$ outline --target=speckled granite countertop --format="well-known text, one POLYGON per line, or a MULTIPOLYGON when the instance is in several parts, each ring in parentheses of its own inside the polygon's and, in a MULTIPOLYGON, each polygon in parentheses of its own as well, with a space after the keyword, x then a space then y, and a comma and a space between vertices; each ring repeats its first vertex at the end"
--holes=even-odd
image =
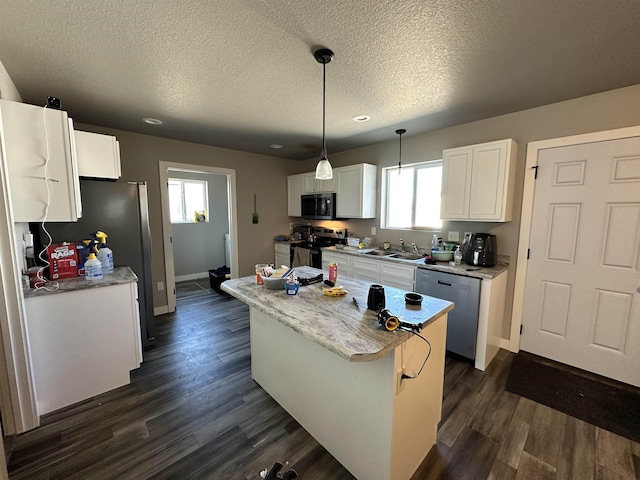
MULTIPOLYGON (((387 354, 410 337, 411 333, 404 331, 387 332, 379 327, 375 311, 367 310, 367 300, 370 282, 343 276, 339 277, 338 284, 343 286, 349 293, 345 297, 330 297, 323 294, 323 282, 300 287, 298 294, 294 296, 287 295, 284 290, 271 290, 262 285, 255 285, 255 275, 226 281, 221 284, 222 289, 250 306, 263 312, 307 338, 350 361, 357 362, 375 360, 387 354), (351 300, 355 297, 360 307, 355 306, 351 300)), ((407 322, 420 323, 426 326, 454 308, 454 304, 444 300, 424 296, 421 307, 406 306, 404 300, 405 291, 390 287, 385 287, 386 306, 392 314, 407 322)), ((310 267, 296 267, 295 272, 298 277, 310 279, 323 271, 310 267)), ((328 278, 328 272, 324 272, 324 279, 328 278)))
MULTIPOLYGON (((463 262, 460 266, 451 265, 447 262, 439 262, 435 265, 425 264, 423 259, 415 260, 406 260, 374 255, 368 255, 365 253, 373 249, 359 249, 352 247, 344 247, 342 250, 335 247, 327 247, 322 250, 351 256, 355 256, 379 261, 392 262, 405 265, 414 266, 418 268, 432 270, 465 276, 484 279, 492 279, 509 268, 509 257, 498 255, 498 263, 493 267, 486 268, 480 267, 470 266, 463 262)), ((396 252, 390 251, 390 255, 396 252)))
MULTIPOLYGON (((24 290, 24 298, 63 293, 73 291, 119 284, 136 282, 138 279, 136 275, 129 266, 115 268, 114 274, 104 275, 102 279, 96 280, 87 280, 83 277, 70 278, 57 281, 59 286, 58 290, 34 289, 24 290)), ((48 282, 47 286, 52 289, 52 282, 48 282)))

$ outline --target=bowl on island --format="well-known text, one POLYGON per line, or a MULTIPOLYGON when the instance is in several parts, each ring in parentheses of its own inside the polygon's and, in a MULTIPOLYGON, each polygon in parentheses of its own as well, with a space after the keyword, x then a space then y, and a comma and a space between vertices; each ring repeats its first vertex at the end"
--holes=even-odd
POLYGON ((277 277, 272 277, 262 276, 263 284, 269 289, 276 290, 280 290, 284 289, 285 283, 287 282, 287 278, 277 277))

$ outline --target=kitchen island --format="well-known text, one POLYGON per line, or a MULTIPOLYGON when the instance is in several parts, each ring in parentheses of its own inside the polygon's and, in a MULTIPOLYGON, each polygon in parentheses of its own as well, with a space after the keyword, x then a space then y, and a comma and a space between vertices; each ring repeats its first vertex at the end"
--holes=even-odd
MULTIPOLYGON (((250 306, 252 377, 321 444, 357 478, 403 480, 410 478, 436 441, 437 425, 441 419, 447 313, 454 308, 451 302, 425 296, 420 307, 404 305, 404 291, 385 286, 386 307, 402 321, 422 325, 421 338, 408 331, 387 332, 378 326, 376 313, 366 308, 369 282, 343 277, 337 282, 349 292, 345 297, 323 296, 322 283, 301 286, 297 295, 290 296, 283 290, 270 290, 255 282, 254 276, 225 281, 221 288, 250 306), (403 374, 413 377, 428 356, 424 369, 416 378, 402 378, 403 374)), ((322 271, 309 267, 295 268, 297 276, 311 279, 322 271)))

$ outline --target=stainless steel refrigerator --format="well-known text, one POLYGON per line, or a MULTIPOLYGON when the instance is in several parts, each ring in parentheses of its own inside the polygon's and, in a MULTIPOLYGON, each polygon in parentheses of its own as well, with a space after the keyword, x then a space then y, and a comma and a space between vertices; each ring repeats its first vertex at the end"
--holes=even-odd
MULTIPOLYGON (((145 182, 121 182, 81 179, 80 183, 82 206, 82 217, 76 222, 67 222, 45 223, 54 243, 66 241, 78 243, 83 239, 91 238, 91 234, 99 230, 104 231, 108 236, 107 242, 113 253, 115 267, 128 266, 134 271, 138 278, 138 287, 142 343, 144 348, 152 346, 155 342, 155 329, 151 267, 151 243, 147 197, 147 187, 145 182)), ((32 231, 38 231, 41 243, 46 243, 46 236, 39 225, 37 230, 32 226, 32 231)))

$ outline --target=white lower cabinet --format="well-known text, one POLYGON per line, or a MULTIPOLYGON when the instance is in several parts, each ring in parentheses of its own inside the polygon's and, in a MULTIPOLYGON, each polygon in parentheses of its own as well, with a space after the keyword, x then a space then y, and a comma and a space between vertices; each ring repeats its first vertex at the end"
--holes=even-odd
POLYGON ((38 415, 42 415, 130 383, 130 371, 139 367, 142 360, 139 313, 137 297, 137 284, 132 282, 30 297, 25 298, 27 332, 36 397, 38 415))
POLYGON ((414 291, 416 266, 410 265, 404 265, 386 260, 366 258, 362 256, 351 255, 347 253, 323 252, 322 259, 323 270, 328 270, 328 263, 333 262, 339 263, 338 275, 342 274, 348 276, 362 280, 397 288, 408 291, 414 291))
POLYGON ((351 277, 353 276, 352 265, 352 259, 347 255, 332 252, 322 251, 322 269, 328 273, 329 263, 338 263, 338 279, 341 275, 351 277))
POLYGON ((287 243, 283 243, 275 242, 275 261, 274 266, 277 268, 283 265, 290 266, 290 245, 287 243))

